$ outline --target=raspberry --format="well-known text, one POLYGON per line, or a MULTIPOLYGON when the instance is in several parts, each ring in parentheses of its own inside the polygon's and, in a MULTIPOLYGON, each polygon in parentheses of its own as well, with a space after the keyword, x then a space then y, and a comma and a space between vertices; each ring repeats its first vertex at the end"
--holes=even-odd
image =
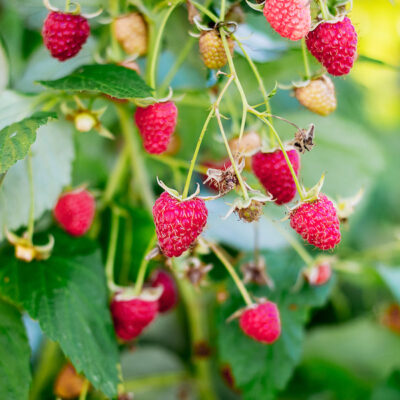
POLYGON ((279 311, 276 304, 266 300, 265 302, 249 307, 241 314, 239 322, 241 328, 244 333, 259 342, 267 344, 272 344, 278 339, 281 333, 281 325, 279 311))
POLYGON ((318 286, 323 285, 329 281, 332 275, 332 272, 330 264, 328 262, 324 262, 314 266, 309 270, 306 270, 304 273, 305 278, 310 284, 314 286, 318 286))
POLYGON ((357 34, 351 21, 347 16, 343 20, 335 23, 323 23, 317 26, 317 28, 309 33, 306 39, 307 46, 312 55, 327 69, 328 73, 337 76, 348 74, 353 66, 356 57, 357 43, 357 34))
POLYGON ((174 133, 177 121, 177 115, 178 111, 173 101, 167 101, 169 102, 156 103, 143 108, 141 107, 137 107, 134 117, 140 133, 143 139, 143 144, 146 151, 151 154, 160 154, 166 151, 170 142, 172 134, 174 133))
POLYGON ((306 86, 297 88, 295 90, 295 96, 300 103, 311 111, 322 116, 326 116, 332 113, 336 109, 337 105, 335 90, 332 80, 326 76, 313 80, 306 86))
POLYGON ((42 34, 45 46, 49 49, 51 56, 61 61, 64 61, 75 56, 79 52, 86 41, 90 33, 90 27, 87 21, 83 16, 59 12, 50 12, 47 17, 43 25, 42 34))
POLYGON ((305 202, 291 212, 290 217, 290 226, 309 243, 323 250, 333 249, 341 241, 340 225, 336 210, 333 204, 324 194, 320 194, 317 200, 310 202, 305 202))
POLYGON ((61 370, 58 375, 54 385, 54 394, 58 397, 65 399, 74 399, 78 397, 81 393, 85 382, 85 378, 77 373, 73 365, 67 362, 61 370))
POLYGON ((146 327, 154 320, 157 315, 158 309, 158 299, 153 300, 147 299, 146 300, 139 297, 133 297, 125 299, 120 295, 124 293, 120 293, 115 295, 111 303, 110 308, 114 323, 114 327, 117 335, 120 339, 127 341, 131 340, 139 336, 146 327))
POLYGON ((263 12, 265 17, 275 31, 283 37, 287 38, 294 41, 305 37, 310 30, 311 22, 310 0, 267 0, 265 4, 263 12))
MULTIPOLYGON (((232 165, 230 159, 229 161, 229 158, 221 161, 207 161, 202 164, 203 166, 208 168, 209 169, 221 170, 222 173, 226 171, 232 165)), ((213 191, 218 192, 220 191, 220 184, 217 180, 211 179, 207 180, 208 176, 209 175, 202 175, 202 180, 203 182, 207 187, 213 191)))
MULTIPOLYGON (((200 37, 199 42, 199 46, 201 55, 204 63, 207 68, 212 69, 217 69, 221 68, 225 66, 227 62, 227 58, 223 44, 222 40, 219 34, 216 30, 212 30, 208 31, 203 31, 200 37)), ((233 54, 234 42, 230 37, 227 37, 227 41, 229 49, 231 54, 233 54)))
MULTIPOLYGON (((269 153, 264 153, 260 152, 254 155, 252 159, 252 167, 254 173, 268 192, 275 198, 275 203, 281 205, 290 202, 296 196, 296 186, 283 153, 281 150, 277 150, 269 153)), ((289 149, 287 153, 297 176, 300 166, 300 161, 298 152, 294 149, 289 149)))
POLYGON ((266 203, 255 200, 252 200, 250 204, 247 208, 241 208, 235 209, 235 211, 240 219, 243 221, 250 223, 256 221, 258 221, 261 217, 263 213, 263 207, 266 203))
POLYGON ((155 271, 151 278, 151 286, 154 287, 160 286, 164 289, 159 299, 159 311, 162 313, 166 312, 170 310, 176 306, 178 299, 178 294, 176 285, 174 280, 170 274, 165 271, 160 269, 160 270, 155 271))
POLYGON ((140 56, 146 54, 147 50, 148 35, 147 32, 147 25, 142 15, 136 12, 116 18, 112 25, 114 35, 116 39, 127 54, 134 54, 140 56))
POLYGON ((66 232, 73 236, 82 236, 88 231, 92 223, 95 212, 95 201, 92 195, 86 190, 81 189, 63 194, 59 199, 54 209, 54 215, 56 220, 66 232))
POLYGON ((176 199, 164 191, 156 201, 153 207, 153 215, 158 239, 161 250, 168 257, 178 257, 189 248, 201 233, 206 224, 208 213, 204 200, 198 198, 182 201, 176 199))
POLYGON ((249 132, 244 134, 242 138, 239 143, 239 138, 234 138, 229 141, 229 145, 232 152, 234 156, 245 155, 245 169, 251 172, 251 156, 259 150, 262 144, 260 136, 254 131, 249 132))

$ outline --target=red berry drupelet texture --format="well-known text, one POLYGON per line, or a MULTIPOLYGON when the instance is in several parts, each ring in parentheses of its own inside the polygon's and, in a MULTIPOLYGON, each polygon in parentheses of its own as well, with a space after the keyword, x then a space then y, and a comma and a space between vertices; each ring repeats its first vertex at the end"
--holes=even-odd
POLYGON ((66 232, 73 236, 83 236, 89 229, 93 220, 95 212, 95 201, 92 195, 86 190, 77 190, 63 194, 59 199, 54 209, 54 216, 56 220, 66 232))
POLYGON ((178 301, 178 292, 175 281, 171 275, 167 272, 160 269, 155 271, 151 278, 151 287, 157 287, 161 286, 163 290, 161 295, 158 300, 159 304, 159 311, 162 313, 167 312, 175 307, 178 301))
POLYGON ((110 306, 111 312, 113 318, 115 331, 118 337, 123 340, 128 341, 138 337, 147 326, 154 320, 157 315, 158 309, 158 300, 150 301, 141 299, 137 297, 127 300, 118 299, 118 293, 113 299, 110 306))
POLYGON ((204 200, 198 198, 182 201, 177 200, 165 191, 156 201, 153 207, 153 214, 159 246, 166 257, 177 257, 187 250, 202 232, 207 222, 208 212, 204 200))
POLYGON ((297 233, 301 235, 304 240, 313 245, 323 250, 333 249, 341 241, 340 224, 336 210, 333 204, 324 194, 320 194, 317 200, 312 202, 305 202, 291 212, 290 217, 290 225, 297 233))
POLYGON ((271 26, 278 34, 293 41, 301 39, 310 31, 311 21, 310 0, 266 0, 264 8, 264 15, 271 26))
POLYGON ((56 58, 60 61, 64 61, 75 56, 82 48, 90 34, 90 27, 87 20, 83 16, 59 12, 50 12, 47 17, 43 25, 42 34, 45 45, 51 53, 52 57, 56 58))
POLYGON ((280 315, 276 304, 270 301, 266 301, 255 306, 251 306, 244 311, 241 316, 239 322, 241 328, 244 333, 259 342, 267 344, 272 344, 280 337, 281 329, 280 315))
POLYGON ((168 101, 169 102, 156 103, 143 108, 144 107, 137 107, 134 117, 140 133, 143 139, 143 145, 146 151, 151 154, 160 154, 166 151, 170 142, 171 137, 174 132, 177 122, 177 117, 178 111, 174 102, 168 101))
POLYGON ((357 34, 351 20, 346 16, 343 20, 335 23, 323 23, 317 26, 317 28, 309 33, 306 39, 307 46, 312 55, 325 67, 328 73, 335 76, 339 76, 348 74, 353 66, 356 57, 357 47, 357 34))
MULTIPOLYGON (((264 153, 260 152, 254 155, 252 159, 252 167, 254 173, 264 187, 274 198, 276 204, 281 205, 290 202, 296 196, 296 186, 283 153, 280 149, 270 153, 264 153)), ((294 170, 297 176, 300 165, 300 158, 296 149, 287 150, 288 156, 292 164, 294 170)))

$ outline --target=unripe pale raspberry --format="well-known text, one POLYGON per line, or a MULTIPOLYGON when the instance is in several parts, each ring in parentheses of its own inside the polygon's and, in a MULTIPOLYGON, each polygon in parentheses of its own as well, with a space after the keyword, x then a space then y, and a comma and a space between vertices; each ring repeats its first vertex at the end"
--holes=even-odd
POLYGON ((290 225, 297 233, 301 235, 304 240, 313 245, 323 250, 333 249, 341 241, 340 225, 336 210, 332 202, 323 194, 319 194, 318 199, 311 202, 304 202, 290 213, 290 225))
POLYGON ((239 322, 241 328, 244 333, 259 342, 267 344, 272 344, 280 337, 281 329, 280 315, 276 304, 266 300, 265 302, 249 307, 241 314, 239 322))
POLYGON ((317 26, 317 28, 309 33, 306 39, 307 46, 312 55, 323 65, 330 74, 337 76, 348 74, 353 66, 356 57, 357 45, 357 34, 351 21, 347 16, 343 20, 335 23, 323 23, 317 26))
POLYGON ((116 39, 127 54, 144 55, 147 51, 148 36, 147 29, 147 25, 142 15, 136 12, 121 16, 114 20, 112 26, 114 35, 116 39))
POLYGON ((329 281, 332 275, 332 270, 329 262, 323 262, 314 266, 310 269, 308 269, 304 272, 304 276, 306 280, 311 284, 309 285, 318 286, 323 285, 329 281))
POLYGON ((88 190, 80 189, 73 191, 61 195, 54 209, 54 216, 56 220, 66 232, 73 236, 83 236, 89 229, 93 220, 95 212, 95 200, 88 190))
POLYGON ((152 275, 151 280, 151 287, 162 287, 163 291, 159 299, 159 311, 162 313, 166 312, 172 309, 176 306, 178 299, 178 292, 175 281, 171 275, 167 272, 160 269, 155 271, 152 275))
POLYGON ((153 207, 153 214, 159 246, 166 257, 178 257, 190 247, 202 232, 207 222, 208 212, 204 200, 197 198, 184 201, 179 201, 164 191, 156 201, 153 207))
POLYGON ((310 82, 307 86, 301 87, 295 89, 295 96, 300 103, 311 111, 322 116, 326 116, 335 111, 337 104, 334 85, 331 79, 327 76, 323 76, 310 82))
POLYGON ((131 299, 120 299, 118 294, 116 294, 111 303, 110 308, 114 323, 114 327, 117 335, 120 339, 127 341, 131 340, 139 336, 146 327, 154 320, 157 315, 158 309, 158 300, 145 300, 138 297, 135 297, 131 299))
POLYGON ((47 47, 53 57, 61 61, 64 61, 75 56, 79 52, 86 41, 90 33, 90 27, 87 20, 83 16, 59 12, 50 12, 47 17, 43 25, 42 34, 45 46, 47 47))
MULTIPOLYGON (((296 196, 296 186, 283 153, 281 150, 277 150, 269 153, 264 153, 260 152, 254 155, 252 159, 252 167, 254 173, 268 192, 273 196, 276 204, 281 205, 290 202, 296 196)), ((297 176, 300 166, 300 160, 298 152, 294 149, 289 149, 287 153, 297 176)))
POLYGON ((287 38, 294 41, 305 37, 310 30, 311 22, 310 0, 266 0, 264 8, 264 15, 274 30, 283 37, 287 38))
POLYGON ((56 379, 54 386, 54 394, 58 397, 65 399, 76 399, 81 393, 84 386, 85 380, 84 376, 77 373, 74 367, 71 363, 66 363, 59 373, 56 379))
POLYGON ((167 102, 156 103, 145 107, 137 107, 134 117, 140 133, 143 139, 143 145, 146 151, 151 154, 160 154, 166 151, 170 142, 172 134, 173 134, 176 126, 178 110, 177 109, 174 102, 169 101, 167 102))
MULTIPOLYGON (((222 40, 219 34, 216 30, 211 30, 209 31, 203 31, 200 37, 199 42, 199 47, 201 56, 206 67, 210 69, 217 69, 221 68, 225 66, 227 62, 227 58, 223 44, 222 40)), ((233 54, 234 44, 234 40, 227 36, 227 41, 229 49, 231 54, 233 54)))

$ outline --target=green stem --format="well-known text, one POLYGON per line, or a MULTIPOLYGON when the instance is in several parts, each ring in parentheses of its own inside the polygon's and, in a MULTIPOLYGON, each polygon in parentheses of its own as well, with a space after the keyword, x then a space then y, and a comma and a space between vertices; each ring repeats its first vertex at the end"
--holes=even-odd
POLYGON ((190 37, 189 39, 188 37, 186 44, 182 49, 180 53, 176 59, 174 63, 168 72, 168 73, 164 79, 164 80, 160 86, 159 92, 162 96, 168 87, 183 63, 187 58, 189 53, 191 50, 193 46, 196 41, 196 39, 192 37, 190 37))
POLYGON ((185 372, 172 372, 170 373, 165 373, 157 375, 148 376, 144 376, 136 379, 129 380, 124 382, 124 390, 127 392, 140 392, 148 390, 152 390, 155 388, 159 389, 181 384, 190 380, 190 376, 185 372))
POLYGON ((222 137, 230 160, 233 167, 243 194, 245 199, 249 198, 248 192, 243 180, 241 174, 238 169, 237 164, 233 156, 227 139, 224 130, 220 115, 218 108, 215 111, 216 116, 222 137))
POLYGON ((30 203, 29 215, 27 231, 27 238, 31 243, 32 241, 34 230, 34 203, 35 205, 34 198, 34 185, 33 176, 32 159, 32 155, 31 151, 28 152, 27 161, 28 179, 29 183, 30 203))
POLYGON ((140 194, 145 205, 148 211, 151 213, 154 202, 154 195, 151 187, 149 183, 149 179, 147 174, 147 170, 144 163, 140 149, 136 132, 130 113, 121 105, 117 105, 117 110, 123 134, 129 153, 132 172, 133 176, 137 179, 137 186, 140 190, 140 194))
POLYGON ((134 291, 135 289, 135 295, 138 296, 140 295, 142 289, 146 274, 147 267, 149 263, 149 261, 146 256, 147 256, 154 246, 156 241, 156 234, 154 234, 151 238, 148 245, 146 249, 141 263, 139 269, 136 281, 134 291))
POLYGON ((320 7, 323 19, 326 20, 330 19, 328 18, 328 14, 324 0, 318 0, 319 2, 320 7))
POLYGON ((153 50, 151 54, 150 66, 149 71, 149 84, 154 90, 156 87, 156 67, 160 50, 162 37, 167 22, 170 16, 175 8, 181 1, 175 1, 166 12, 160 24, 157 28, 158 28, 157 35, 155 41, 153 50))
MULTIPOLYGON (((269 97, 258 69, 253 61, 246 51, 244 47, 240 41, 239 42, 235 36, 234 37, 235 40, 245 57, 257 81, 264 100, 267 115, 268 114, 272 114, 269 97)), ((271 128, 269 126, 270 136, 270 141, 271 147, 275 147, 275 137, 271 128)), ((273 121, 270 115, 268 118, 270 122, 271 126, 273 126, 273 121)))
POLYGON ((245 286, 236 272, 234 268, 219 248, 213 243, 207 241, 208 245, 217 257, 225 267, 235 283, 243 298, 246 304, 250 306, 253 302, 245 286))
POLYGON ((116 163, 108 179, 101 201, 101 208, 103 208, 109 204, 113 198, 118 189, 121 185, 121 183, 125 175, 126 170, 126 166, 129 160, 129 151, 127 146, 125 146, 119 155, 116 163))
POLYGON ((238 77, 236 71, 227 41, 225 32, 222 27, 219 29, 221 37, 223 43, 231 74, 233 77, 236 86, 239 92, 242 102, 242 118, 240 131, 239 138, 239 142, 243 135, 245 127, 248 108, 248 104, 246 96, 242 86, 238 77))
POLYGON ((196 145, 195 151, 193 155, 188 173, 186 180, 182 197, 184 200, 188 195, 191 180, 200 148, 205 134, 209 124, 214 114, 214 108, 212 108, 209 113, 201 131, 199 138, 196 145))
POLYGON ((7 171, 1 174, 0 175, 0 188, 3 183, 7 173, 7 171))
POLYGON ((118 240, 119 224, 119 213, 115 207, 112 208, 111 229, 110 236, 107 255, 105 270, 106 277, 108 286, 112 292, 116 286, 114 280, 114 264, 117 247, 118 240))
POLYGON ((65 12, 69 12, 71 1, 72 0, 66 0, 65 3, 65 12))
POLYGON ((79 397, 79 400, 86 400, 87 395, 90 385, 90 383, 88 379, 86 377, 79 397))
POLYGON ((209 10, 204 6, 197 2, 198 1, 191 0, 192 5, 194 6, 200 11, 206 15, 213 21, 217 23, 219 21, 218 17, 209 10))
POLYGON ((277 230, 286 240, 293 248, 303 260, 307 266, 311 265, 314 261, 314 260, 302 245, 290 234, 277 223, 270 218, 266 215, 266 216, 269 220, 274 226, 277 230))
POLYGON ((48 339, 47 339, 41 347, 40 357, 36 366, 30 391, 29 398, 31 400, 38 400, 42 399, 42 392, 47 385, 53 377, 54 371, 57 367, 56 363, 57 359, 58 351, 58 344, 48 339))
MULTIPOLYGON (((203 343, 208 344, 209 340, 206 328, 207 326, 207 316, 204 301, 204 297, 201 296, 193 290, 193 286, 186 280, 177 277, 177 281, 181 298, 185 306, 190 332, 192 348, 195 348, 196 344, 200 344, 203 343)), ((192 362, 195 368, 195 375, 200 397, 201 400, 216 400, 217 398, 216 394, 214 393, 210 361, 208 357, 202 357, 200 358, 193 354, 192 362)), ((174 265, 174 270, 177 271, 178 269, 176 265, 174 265)), ((174 260, 174 264, 180 261, 178 260, 174 260)))
MULTIPOLYGON (((176 168, 180 168, 189 170, 191 164, 190 164, 186 161, 167 156, 162 156, 148 155, 148 158, 150 158, 156 161, 160 162, 169 166, 173 169, 176 168)), ((198 166, 194 166, 194 171, 198 172, 202 174, 206 174, 208 169, 208 167, 198 166)))
POLYGON ((307 48, 305 38, 302 38, 301 40, 302 54, 305 71, 305 76, 307 80, 311 78, 311 75, 309 63, 307 52, 307 48))
POLYGON ((226 7, 226 2, 225 0, 221 0, 220 17, 220 21, 224 21, 225 17, 226 7))
POLYGON ((296 186, 301 201, 304 201, 305 197, 305 195, 302 188, 300 184, 297 176, 295 172, 292 164, 287 153, 284 145, 279 135, 275 129, 265 117, 261 113, 254 109, 250 107, 249 106, 249 111, 255 115, 261 120, 269 126, 272 130, 274 134, 280 148, 283 153, 285 159, 290 171, 296 186))

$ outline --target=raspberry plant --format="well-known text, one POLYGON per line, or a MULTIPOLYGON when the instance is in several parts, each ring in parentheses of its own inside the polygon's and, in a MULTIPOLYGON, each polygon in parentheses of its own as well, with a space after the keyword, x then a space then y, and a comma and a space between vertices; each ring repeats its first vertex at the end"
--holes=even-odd
MULTIPOLYGON (((0 399, 133 399, 241 399, 308 398, 325 389, 334 398, 377 398, 396 378, 398 371, 389 376, 387 386, 378 379, 363 386, 329 359, 317 359, 305 329, 310 325, 317 333, 322 321, 337 324, 349 317, 348 286, 358 277, 380 280, 388 285, 384 296, 400 301, 397 269, 382 264, 394 260, 399 248, 396 240, 385 247, 361 246, 360 225, 365 190, 370 189, 381 166, 375 138, 365 133, 367 122, 362 115, 358 124, 342 103, 350 92, 350 102, 358 103, 357 85, 350 79, 355 60, 380 62, 357 54, 357 32, 351 19, 353 2, 330 0, 275 0, 238 2, 223 0, 94 0, 78 3, 68 1, 4 1, 0 8, 0 130, 0 253, 0 399), (315 372, 319 369, 338 380, 336 385, 315 372)), ((399 333, 399 305, 389 304, 375 323, 377 329, 399 333)), ((325 355, 330 340, 316 334, 316 349, 325 355)), ((373 307, 367 300, 356 316, 373 307)))

